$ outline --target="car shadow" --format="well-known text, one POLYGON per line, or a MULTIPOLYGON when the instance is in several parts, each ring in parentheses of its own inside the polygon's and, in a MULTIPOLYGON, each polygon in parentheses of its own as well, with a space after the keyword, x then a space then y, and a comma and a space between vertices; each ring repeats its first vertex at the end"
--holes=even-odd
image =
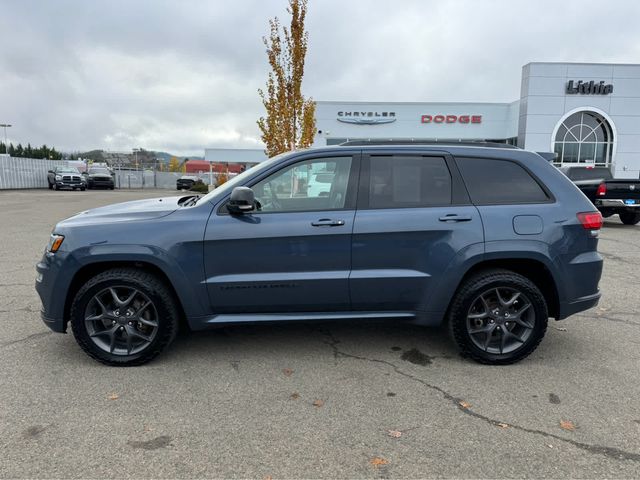
POLYGON ((242 324, 226 325, 203 331, 182 331, 176 340, 161 358, 181 357, 181 361, 204 356, 224 356, 227 361, 232 360, 228 355, 258 360, 264 356, 273 356, 274 352, 287 358, 301 354, 307 357, 313 353, 321 356, 325 353, 336 358, 340 356, 368 356, 373 353, 383 358, 387 352, 395 352, 401 355, 406 354, 408 361, 419 364, 430 363, 434 358, 447 359, 461 359, 456 346, 451 339, 445 326, 431 328, 402 323, 368 321, 328 322, 289 322, 262 324, 242 324))

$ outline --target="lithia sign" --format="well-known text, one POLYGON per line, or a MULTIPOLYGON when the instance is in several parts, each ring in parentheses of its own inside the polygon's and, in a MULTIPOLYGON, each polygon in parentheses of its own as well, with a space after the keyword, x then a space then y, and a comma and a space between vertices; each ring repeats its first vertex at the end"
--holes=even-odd
POLYGON ((603 81, 596 82, 592 81, 577 81, 571 80, 567 82, 566 89, 566 94, 585 94, 606 95, 613 92, 613 84, 607 84, 603 81))

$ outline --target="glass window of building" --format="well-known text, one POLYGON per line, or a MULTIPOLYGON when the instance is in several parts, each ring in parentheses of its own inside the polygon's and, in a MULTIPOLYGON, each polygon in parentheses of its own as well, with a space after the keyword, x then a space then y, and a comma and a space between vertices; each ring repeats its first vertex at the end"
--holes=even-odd
POLYGON ((601 115, 590 111, 581 111, 573 114, 566 118, 559 127, 555 137, 554 150, 556 157, 555 164, 562 165, 577 163, 582 164, 607 165, 611 163, 613 144, 613 136, 611 126, 601 115))

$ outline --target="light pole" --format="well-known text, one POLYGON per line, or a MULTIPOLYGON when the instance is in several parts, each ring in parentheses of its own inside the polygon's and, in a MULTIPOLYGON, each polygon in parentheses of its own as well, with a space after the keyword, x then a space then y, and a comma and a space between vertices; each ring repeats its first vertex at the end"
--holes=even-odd
POLYGON ((13 126, 10 124, 0 124, 0 127, 4 128, 4 136, 5 142, 4 140, 5 150, 5 154, 9 155, 8 154, 7 132, 7 128, 9 128, 13 126))

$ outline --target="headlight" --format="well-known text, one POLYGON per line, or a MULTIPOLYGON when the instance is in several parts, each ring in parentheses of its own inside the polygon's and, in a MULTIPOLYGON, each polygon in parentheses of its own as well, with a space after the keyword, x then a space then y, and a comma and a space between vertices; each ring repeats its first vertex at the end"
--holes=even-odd
POLYGON ((51 234, 49 243, 47 247, 47 252, 52 253, 56 253, 59 249, 62 244, 65 237, 62 235, 55 234, 51 234))
POLYGON ((60 175, 55 175, 55 179, 58 180, 62 180, 62 176, 60 175))

